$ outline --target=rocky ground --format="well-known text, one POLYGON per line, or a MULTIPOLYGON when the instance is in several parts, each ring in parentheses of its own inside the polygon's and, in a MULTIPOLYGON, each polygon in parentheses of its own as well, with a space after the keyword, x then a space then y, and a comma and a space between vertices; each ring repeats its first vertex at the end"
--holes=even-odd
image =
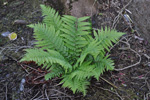
POLYGON ((124 15, 130 13, 125 12, 126 6, 130 6, 131 2, 123 2, 119 0, 110 0, 112 2, 108 2, 109 0, 97 0, 100 4, 91 19, 92 19, 93 29, 99 28, 106 26, 117 29, 119 31, 128 33, 122 37, 118 43, 113 46, 108 54, 111 54, 111 58, 115 61, 115 70, 111 72, 106 72, 101 76, 99 82, 92 78, 87 94, 84 98, 83 95, 78 93, 74 95, 69 89, 61 88, 61 84, 58 84, 60 80, 59 78, 55 78, 49 81, 45 81, 43 76, 45 72, 33 62, 20 63, 19 61, 22 57, 24 53, 24 49, 28 48, 32 48, 34 40, 32 36, 33 34, 33 30, 27 27, 27 24, 41 22, 43 18, 41 14, 40 4, 45 4, 51 6, 60 11, 60 14, 66 14, 66 10, 63 4, 54 0, 50 1, 44 0, 4 0, 4 2, 0 4, 0 33, 9 31, 12 32, 16 32, 18 36, 16 40, 11 41, 6 37, 0 36, 0 100, 63 100, 150 100, 150 54, 150 45, 147 40, 141 37, 139 32, 134 29, 134 22, 129 22, 124 15), (25 21, 23 23, 17 20, 25 21))

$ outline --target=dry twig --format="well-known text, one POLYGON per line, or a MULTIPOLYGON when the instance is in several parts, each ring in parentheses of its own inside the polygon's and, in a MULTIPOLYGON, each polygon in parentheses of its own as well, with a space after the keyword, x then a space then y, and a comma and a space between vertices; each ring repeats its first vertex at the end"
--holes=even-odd
POLYGON ((35 94, 36 95, 32 97, 31 100, 32 100, 41 92, 39 91, 35 94))
POLYGON ((134 50, 131 48, 129 43, 124 41, 119 41, 122 42, 128 45, 128 47, 127 48, 133 52, 137 55, 138 55, 139 59, 140 60, 136 63, 123 68, 117 69, 113 69, 116 71, 121 71, 127 69, 128 69, 137 65, 140 64, 141 60, 141 58, 140 54, 139 54, 134 50))
POLYGON ((143 100, 149 100, 150 96, 150 92, 146 94, 146 99, 143 100))
MULTIPOLYGON (((143 83, 146 83, 139 88, 140 89, 142 89, 147 83, 147 86, 150 92, 150 86, 147 80, 149 79, 147 78, 145 78, 145 82, 143 83)), ((150 72, 150 71, 146 73, 144 77, 146 77, 150 72)))
POLYGON ((7 46, 9 47, 0 47, 1 51, 0 49, 0 54, 4 51, 8 50, 6 49, 17 52, 21 49, 26 48, 31 48, 31 46, 17 46, 11 47, 7 46))
POLYGON ((96 88, 100 88, 101 89, 109 92, 114 94, 120 98, 122 100, 124 100, 118 93, 117 91, 114 92, 108 89, 102 88, 103 87, 98 87, 94 85, 96 88))
POLYGON ((119 88, 112 83, 102 77, 100 77, 100 78, 115 88, 117 89, 119 88))
POLYGON ((122 14, 122 13, 126 8, 132 1, 133 0, 130 0, 121 10, 118 15, 114 18, 113 24, 111 28, 111 29, 115 29, 116 26, 118 22, 120 17, 122 14))
POLYGON ((48 100, 49 100, 49 98, 47 94, 47 90, 45 88, 45 95, 47 99, 48 100))
POLYGON ((8 100, 7 97, 8 88, 7 90, 7 84, 6 83, 6 88, 5 99, 8 100))
POLYGON ((67 94, 55 89, 49 89, 57 92, 58 92, 64 95, 66 96, 64 97, 69 97, 70 99, 71 100, 73 99, 71 98, 72 96, 67 95, 67 94))

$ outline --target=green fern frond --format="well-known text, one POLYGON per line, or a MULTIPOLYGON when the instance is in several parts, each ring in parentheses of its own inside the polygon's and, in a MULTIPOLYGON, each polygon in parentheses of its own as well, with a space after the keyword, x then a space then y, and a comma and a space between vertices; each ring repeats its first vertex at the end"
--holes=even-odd
POLYGON ((92 41, 94 42, 91 42, 88 46, 81 54, 80 59, 79 57, 78 62, 80 62, 80 66, 82 64, 88 54, 91 54, 95 59, 103 49, 99 44, 100 43, 96 41, 92 41))
POLYGON ((96 39, 98 39, 101 43, 99 44, 103 46, 103 48, 104 48, 108 51, 109 51, 109 47, 114 45, 112 43, 112 42, 115 43, 116 43, 121 36, 125 34, 126 33, 118 32, 117 31, 112 29, 111 31, 110 28, 105 27, 104 31, 102 27, 100 31, 99 29, 97 34, 94 30, 94 35, 96 39))
POLYGON ((73 92, 74 93, 78 92, 82 92, 84 96, 86 95, 87 91, 88 85, 90 85, 90 82, 88 80, 84 79, 80 79, 80 80, 76 78, 74 78, 72 79, 69 75, 65 75, 60 83, 63 83, 63 87, 65 87, 70 88, 73 92))
POLYGON ((49 73, 45 75, 45 79, 47 80, 51 79, 55 77, 59 77, 60 75, 65 73, 64 69, 60 66, 51 66, 50 70, 49 68, 50 72, 49 73))
POLYGON ((34 61, 39 65, 47 63, 46 64, 52 63, 50 64, 57 63, 59 64, 64 68, 65 72, 71 71, 72 69, 72 65, 69 64, 59 52, 52 50, 47 50, 47 52, 46 52, 41 49, 27 49, 26 52, 27 52, 24 57, 24 58, 21 59, 21 61, 34 61))
POLYGON ((89 79, 96 74, 94 74, 95 72, 95 65, 91 65, 90 66, 91 62, 85 62, 80 66, 76 68, 77 69, 71 72, 66 74, 62 77, 64 79, 60 82, 63 83, 63 87, 69 87, 73 92, 73 93, 77 92, 81 92, 85 95, 86 94, 89 83, 90 82, 86 79, 89 79))
POLYGON ((34 28, 34 38, 37 40, 39 40, 35 42, 36 46, 37 47, 41 47, 43 49, 50 49, 54 50, 54 49, 58 51, 63 55, 67 56, 68 55, 67 52, 67 48, 66 48, 62 39, 62 37, 61 39, 58 35, 60 31, 58 31, 56 32, 55 28, 52 26, 49 27, 49 26, 42 24, 38 23, 40 24, 31 25, 30 27, 34 28))
MULTIPOLYGON (((46 61, 44 60, 47 59, 48 55, 49 56, 47 52, 46 52, 41 49, 26 49, 25 51, 27 52, 24 57, 20 60, 21 62, 24 61, 35 61, 40 67, 40 65, 45 63, 46 61)), ((46 64, 47 64, 48 63, 46 63, 46 64)))
POLYGON ((106 57, 103 53, 102 55, 98 55, 94 63, 95 65, 95 69, 92 71, 94 71, 93 74, 94 72, 94 77, 98 80, 99 80, 99 76, 105 72, 105 70, 109 71, 107 70, 113 70, 114 68, 114 63, 109 57, 108 59, 109 55, 107 56, 106 57))
POLYGON ((91 18, 88 16, 84 17, 82 17, 77 19, 77 28, 78 26, 77 31, 77 35, 83 36, 88 35, 90 34, 88 33, 91 33, 92 28, 92 24, 89 22, 85 22, 85 20, 89 20, 91 18))
POLYGON ((53 25, 56 30, 59 30, 61 27, 62 21, 60 15, 59 16, 58 12, 56 12, 53 8, 49 7, 47 7, 44 5, 40 5, 42 9, 42 14, 44 17, 43 23, 49 26, 53 25))
POLYGON ((103 63, 105 66, 106 71, 111 70, 115 69, 114 68, 114 64, 113 59, 112 61, 109 57, 108 59, 109 55, 105 56, 103 59, 103 63))
POLYGON ((86 79, 81 80, 78 82, 82 83, 78 85, 80 85, 78 89, 77 88, 77 92, 82 92, 84 96, 86 95, 87 91, 88 85, 90 85, 90 81, 86 79))
POLYGON ((90 17, 80 18, 79 19, 72 16, 66 15, 65 14, 62 19, 64 23, 62 24, 63 28, 61 30, 65 33, 61 35, 63 37, 65 44, 69 49, 73 50, 74 54, 74 55, 79 56, 80 52, 81 52, 83 47, 85 47, 88 43, 88 42, 84 36, 89 34, 89 32, 91 29, 91 24, 88 22, 81 22, 83 21, 89 18, 90 17))
POLYGON ((53 30, 51 32, 53 35, 55 30, 53 29, 55 28, 49 27, 48 27, 43 24, 37 23, 39 24, 32 25, 28 25, 29 27, 34 28, 34 37, 37 41, 33 44, 36 44, 36 47, 40 47, 44 49, 54 49, 53 43, 50 41, 49 40, 50 36, 51 38, 51 34, 49 34, 49 30, 53 30))
POLYGON ((86 79, 87 78, 88 79, 93 76, 94 76, 93 70, 95 69, 95 65, 93 64, 94 65, 89 65, 92 63, 89 61, 87 62, 85 62, 81 65, 76 68, 76 70, 75 70, 70 73, 70 77, 73 78, 75 77, 80 80, 81 79, 86 79))

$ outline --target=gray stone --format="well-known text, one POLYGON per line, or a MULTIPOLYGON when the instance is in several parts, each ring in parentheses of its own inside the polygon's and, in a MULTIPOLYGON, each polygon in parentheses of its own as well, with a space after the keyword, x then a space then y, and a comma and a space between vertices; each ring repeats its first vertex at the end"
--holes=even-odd
POLYGON ((131 17, 136 28, 136 29, 143 38, 150 42, 150 13, 149 6, 150 8, 149 4, 150 6, 150 0, 132 0, 131 4, 128 6, 128 8, 132 13, 130 17, 131 17))

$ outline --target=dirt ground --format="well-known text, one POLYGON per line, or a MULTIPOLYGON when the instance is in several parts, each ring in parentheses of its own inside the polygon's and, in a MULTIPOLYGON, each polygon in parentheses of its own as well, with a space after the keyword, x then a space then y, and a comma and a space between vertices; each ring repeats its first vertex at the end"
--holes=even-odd
POLYGON ((33 34, 33 30, 27 27, 27 24, 41 22, 43 18, 41 14, 40 4, 45 4, 51 6, 60 11, 60 14, 64 14, 63 10, 65 10, 60 2, 43 0, 4 0, 5 2, 0 5, 0 33, 9 31, 12 32, 16 32, 18 36, 16 40, 11 41, 6 37, 0 36, 0 100, 150 100, 150 52, 150 44, 144 38, 140 37, 139 33, 134 29, 134 23, 127 22, 127 20, 122 16, 124 12, 120 13, 120 11, 124 11, 124 7, 127 3, 120 0, 114 0, 115 3, 111 2, 106 2, 110 0, 98 0, 101 4, 101 8, 98 8, 99 12, 91 17, 94 30, 106 26, 117 29, 119 31, 127 33, 120 39, 118 43, 113 46, 108 54, 111 54, 111 58, 115 61, 115 70, 110 72, 106 72, 101 76, 99 82, 92 78, 87 94, 84 98, 82 94, 73 94, 69 89, 61 87, 60 80, 59 78, 55 78, 49 81, 45 81, 43 76, 45 72, 33 62, 20 63, 19 61, 23 56, 24 52, 23 50, 27 48, 32 48, 34 40, 32 36, 33 34), (26 22, 22 23, 15 20, 22 20, 26 22))

